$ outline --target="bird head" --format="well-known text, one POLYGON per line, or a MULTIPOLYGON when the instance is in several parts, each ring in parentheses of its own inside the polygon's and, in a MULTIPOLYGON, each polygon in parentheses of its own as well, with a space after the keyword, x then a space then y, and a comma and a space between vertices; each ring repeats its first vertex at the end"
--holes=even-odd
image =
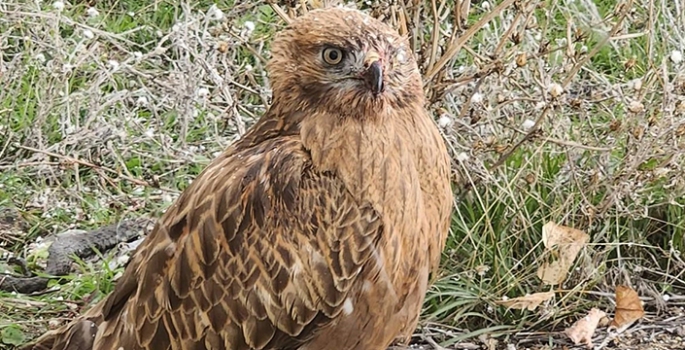
POLYGON ((424 100, 420 75, 406 37, 401 36, 387 25, 359 11, 339 7, 312 11, 296 19, 277 35, 272 45, 272 57, 268 66, 275 101, 293 104, 294 109, 323 108, 340 115, 364 112, 377 112, 394 107, 401 107, 414 102, 422 105, 424 100))

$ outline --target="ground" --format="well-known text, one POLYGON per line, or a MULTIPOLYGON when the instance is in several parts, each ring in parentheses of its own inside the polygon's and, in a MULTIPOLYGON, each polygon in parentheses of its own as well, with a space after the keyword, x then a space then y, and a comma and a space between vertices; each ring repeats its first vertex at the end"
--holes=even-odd
MULTIPOLYGON (((606 345, 607 324, 599 325, 593 341, 596 347, 619 349, 684 349, 685 261, 685 179, 681 176, 685 162, 685 10, 679 2, 651 0, 618 0, 460 1, 363 1, 356 5, 406 32, 421 64, 430 109, 442 131, 453 159, 456 210, 440 274, 428 293, 416 341, 428 348, 546 349, 578 348, 562 332, 594 307, 607 312, 607 322, 615 317, 615 286, 626 285, 639 293, 646 315, 606 345), (549 221, 587 233, 587 241, 573 243, 578 253, 567 259, 568 250, 552 246, 543 228, 549 221), (551 296, 528 310, 503 306, 507 300, 547 292, 551 296), (537 276, 554 264, 565 267, 553 275, 559 284, 537 276)), ((0 1, 0 220, 0 254, 25 260, 31 273, 42 274, 50 237, 70 229, 92 229, 135 217, 160 215, 218 152, 240 136, 267 108, 271 92, 264 68, 273 34, 285 24, 284 17, 301 13, 301 1, 283 1, 275 8, 264 2, 142 0, 52 1, 0 1)), ((8 348, 67 320, 109 291, 125 266, 131 247, 123 245, 95 257, 76 261, 73 273, 50 282, 49 290, 29 295, 0 291, 0 345, 8 348)), ((5 274, 20 275, 16 264, 2 262, 5 274)), ((326 1, 302 1, 312 8, 326 1)))

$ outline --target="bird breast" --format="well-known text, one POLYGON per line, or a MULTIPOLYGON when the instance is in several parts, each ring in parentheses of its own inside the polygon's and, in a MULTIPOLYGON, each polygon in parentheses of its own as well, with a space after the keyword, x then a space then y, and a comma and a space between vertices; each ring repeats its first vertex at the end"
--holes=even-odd
POLYGON ((386 267, 395 273, 398 280, 415 273, 416 268, 423 265, 418 259, 426 260, 427 228, 426 216, 424 212, 424 201, 419 174, 413 140, 408 127, 399 122, 404 120, 396 115, 371 121, 367 120, 326 118, 328 120, 337 121, 339 125, 327 125, 320 123, 310 125, 305 121, 301 127, 304 146, 311 152, 313 165, 321 171, 332 171, 343 181, 350 192, 359 203, 370 203, 383 219, 384 231, 383 240, 378 245, 383 252, 386 267))

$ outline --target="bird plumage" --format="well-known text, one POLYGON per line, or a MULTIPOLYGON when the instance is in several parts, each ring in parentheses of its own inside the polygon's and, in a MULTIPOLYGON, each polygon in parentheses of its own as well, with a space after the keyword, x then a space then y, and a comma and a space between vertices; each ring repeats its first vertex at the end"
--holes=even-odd
MULTIPOLYGON (((269 67, 273 96, 272 107, 246 134, 207 167, 166 212, 135 253, 113 292, 76 320, 57 330, 47 333, 25 349, 71 350, 204 349, 301 349, 384 349, 395 340, 407 340, 415 329, 431 271, 437 267, 446 238, 452 206, 448 154, 438 130, 424 107, 421 78, 405 40, 385 25, 357 11, 337 8, 312 11, 288 26, 274 39, 269 67), (320 52, 331 47, 344 55, 340 63, 328 64, 320 52), (369 64, 376 64, 371 75, 369 64)), ((337 51, 327 61, 337 61, 337 51)))

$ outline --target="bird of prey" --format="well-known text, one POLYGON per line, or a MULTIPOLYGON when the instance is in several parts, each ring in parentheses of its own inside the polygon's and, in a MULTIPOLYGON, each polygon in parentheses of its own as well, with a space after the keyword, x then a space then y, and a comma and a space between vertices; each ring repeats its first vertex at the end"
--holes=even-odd
POLYGON ((385 24, 358 11, 341 7, 310 11, 279 32, 273 42, 268 68, 273 94, 272 106, 248 132, 208 165, 160 219, 136 251, 112 293, 69 324, 45 334, 25 349, 72 350, 220 350, 272 349, 277 350, 381 350, 394 343, 407 341, 416 327, 431 273, 437 267, 446 239, 452 207, 449 155, 437 126, 426 110, 421 77, 406 39, 385 24))

